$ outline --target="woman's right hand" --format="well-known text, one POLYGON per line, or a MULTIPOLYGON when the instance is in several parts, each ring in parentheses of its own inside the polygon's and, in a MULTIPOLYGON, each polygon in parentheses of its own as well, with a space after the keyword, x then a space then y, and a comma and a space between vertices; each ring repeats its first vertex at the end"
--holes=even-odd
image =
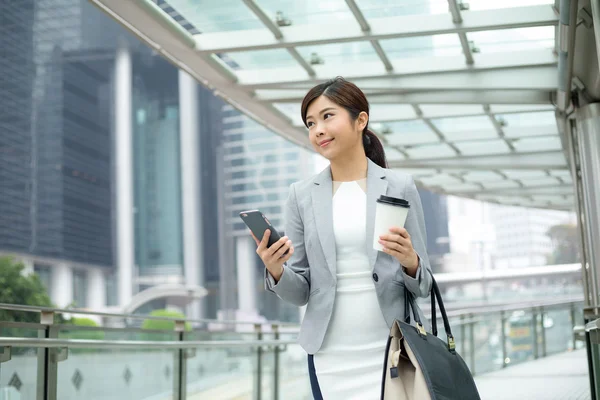
POLYGON ((277 283, 283 273, 283 266, 291 257, 294 251, 293 245, 286 235, 283 237, 272 245, 273 246, 267 247, 271 231, 267 229, 265 232, 261 241, 259 241, 251 231, 251 234, 258 246, 256 252, 259 256, 267 269, 273 277, 277 283))

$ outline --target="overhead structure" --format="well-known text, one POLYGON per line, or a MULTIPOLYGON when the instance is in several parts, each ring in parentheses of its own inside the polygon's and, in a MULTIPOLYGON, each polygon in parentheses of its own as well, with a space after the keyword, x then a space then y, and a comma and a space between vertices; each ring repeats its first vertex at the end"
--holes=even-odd
POLYGON ((412 0, 391 2, 382 0, 309 0, 305 1, 245 0, 202 1, 192 0, 89 0, 130 30, 158 52, 246 114, 280 135, 306 148, 311 148, 300 115, 300 102, 308 89, 318 83, 339 75, 351 80, 365 91, 371 104, 371 126, 384 142, 390 167, 408 170, 420 184, 435 191, 504 204, 557 209, 573 209, 573 186, 556 120, 555 107, 559 82, 558 59, 558 5, 552 0, 447 0, 412 0))

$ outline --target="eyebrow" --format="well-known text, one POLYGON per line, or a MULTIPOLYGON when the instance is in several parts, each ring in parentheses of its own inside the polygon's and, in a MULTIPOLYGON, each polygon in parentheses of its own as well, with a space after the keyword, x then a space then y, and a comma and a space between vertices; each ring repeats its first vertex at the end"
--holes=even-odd
MULTIPOLYGON (((324 109, 319 112, 318 114, 322 114, 328 111, 331 111, 336 109, 332 107, 328 107, 324 109)), ((306 118, 307 122, 309 120, 307 119, 313 118, 312 115, 308 115, 306 118)))

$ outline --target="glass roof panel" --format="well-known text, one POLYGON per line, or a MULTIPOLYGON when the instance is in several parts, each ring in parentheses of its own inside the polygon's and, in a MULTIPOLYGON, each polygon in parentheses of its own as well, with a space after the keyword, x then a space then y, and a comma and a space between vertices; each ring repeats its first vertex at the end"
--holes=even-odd
POLYGON ((554 0, 469 0, 470 10, 479 10, 496 9, 518 7, 549 4, 547 5, 554 5, 554 0))
POLYGON ((456 142, 455 145, 461 152, 462 154, 467 156, 476 155, 504 154, 511 152, 509 148, 505 141, 500 139, 495 140, 470 141, 466 142, 456 142))
POLYGON ((386 146, 385 148, 385 152, 386 158, 388 162, 393 161, 401 161, 406 159, 406 157, 396 149, 386 146))
POLYGON ((458 35, 452 34, 443 34, 424 37, 415 37, 380 40, 379 42, 390 59, 401 59, 413 57, 444 56, 461 55, 462 51, 458 35))
POLYGON ((409 145, 432 143, 440 142, 438 137, 422 120, 413 120, 409 121, 401 121, 382 124, 383 131, 391 132, 386 135, 386 138, 390 144, 402 146, 409 145))
POLYGON ((560 138, 557 136, 553 136, 551 137, 529 138, 513 140, 513 144, 516 150, 523 152, 548 151, 553 150, 562 150, 562 144, 560 138))
POLYGON ((285 103, 273 103, 274 107, 280 111, 290 119, 294 125, 298 126, 305 127, 301 117, 300 106, 299 104, 285 103))
POLYGON ((367 19, 372 18, 381 18, 397 16, 418 15, 429 14, 448 13, 448 7, 447 0, 358 0, 357 3, 367 19))
POLYGON ((452 148, 446 144, 440 143, 441 144, 426 145, 405 149, 411 158, 422 159, 426 159, 443 158, 456 156, 456 152, 452 148))
POLYGON ((519 188, 520 186, 518 183, 512 180, 503 180, 501 181, 486 181, 480 182, 488 189, 504 189, 519 188))
POLYGON ((480 186, 474 183, 460 183, 456 184, 446 184, 442 185, 444 189, 448 191, 461 192, 473 192, 481 190, 480 186))
POLYGON ((444 137, 451 142, 468 141, 474 140, 495 139, 499 137, 496 131, 490 128, 486 129, 477 130, 469 131, 456 131, 452 132, 444 131, 444 137))
POLYGON ((523 113, 501 114, 497 114, 496 117, 497 120, 505 122, 505 126, 509 127, 516 126, 521 127, 525 127, 545 125, 555 124, 555 115, 553 111, 543 111, 545 112, 523 113))
POLYGON ((404 104, 373 104, 370 108, 370 120, 375 123, 379 121, 398 121, 417 118, 415 111, 412 106, 404 104))
POLYGON ((247 69, 275 69, 289 67, 298 66, 297 62, 286 49, 268 49, 266 50, 259 50, 243 52, 233 52, 221 54, 220 58, 234 70, 247 69))
POLYGON ((493 171, 470 171, 463 175, 463 179, 472 182, 479 182, 483 183, 495 181, 502 181, 505 179, 501 175, 493 171))
POLYGON ((506 137, 511 138, 535 137, 538 136, 547 136, 558 135, 558 128, 556 123, 548 125, 532 126, 521 127, 517 126, 507 126, 503 128, 506 137))
POLYGON ((168 0, 168 2, 177 12, 183 16, 201 32, 211 32, 234 31, 253 29, 266 29, 262 23, 248 7, 238 0, 168 0))
POLYGON ((547 176, 546 172, 542 170, 502 170, 503 173, 512 179, 530 179, 543 177, 547 176))
POLYGON ((449 132, 471 131, 476 130, 492 130, 494 129, 493 125, 488 116, 471 116, 469 117, 462 117, 444 118, 432 119, 431 121, 436 127, 442 131, 442 133, 449 132))
POLYGON ((295 0, 255 0, 258 5, 269 15, 275 20, 279 11, 282 17, 287 19, 294 25, 320 24, 344 21, 356 21, 350 9, 347 5, 344 0, 305 0, 301 1, 295 0))
POLYGON ((555 44, 555 28, 551 26, 540 27, 509 29, 472 32, 467 34, 469 41, 473 41, 476 48, 478 48, 482 54, 486 53, 507 52, 518 50, 530 50, 553 49, 555 44))
POLYGON ((362 41, 360 42, 336 43, 323 45, 311 46, 305 46, 297 47, 298 51, 306 61, 310 62, 314 52, 325 64, 340 65, 347 63, 362 62, 366 62, 379 60, 377 54, 369 42, 362 41))
POLYGON ((437 186, 441 185, 456 184, 461 184, 462 182, 461 180, 451 175, 442 173, 427 177, 422 177, 420 180, 426 185, 437 186))
POLYGON ((468 115, 473 114, 479 114, 483 113, 483 108, 481 105, 467 104, 425 104, 420 106, 424 116, 428 118, 447 117, 468 115))

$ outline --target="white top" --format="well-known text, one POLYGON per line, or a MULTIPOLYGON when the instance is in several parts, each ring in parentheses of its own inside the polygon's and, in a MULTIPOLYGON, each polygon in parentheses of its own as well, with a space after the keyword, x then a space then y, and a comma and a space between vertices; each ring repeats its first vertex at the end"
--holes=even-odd
POLYGON ((369 263, 366 242, 367 238, 366 225, 366 194, 361 181, 340 182, 333 197, 333 227, 336 245, 337 263, 336 269, 337 277, 336 295, 332 315, 322 347, 314 356, 315 368, 324 399, 379 399, 382 364, 389 330, 380 309, 372 276, 372 268, 369 263))

